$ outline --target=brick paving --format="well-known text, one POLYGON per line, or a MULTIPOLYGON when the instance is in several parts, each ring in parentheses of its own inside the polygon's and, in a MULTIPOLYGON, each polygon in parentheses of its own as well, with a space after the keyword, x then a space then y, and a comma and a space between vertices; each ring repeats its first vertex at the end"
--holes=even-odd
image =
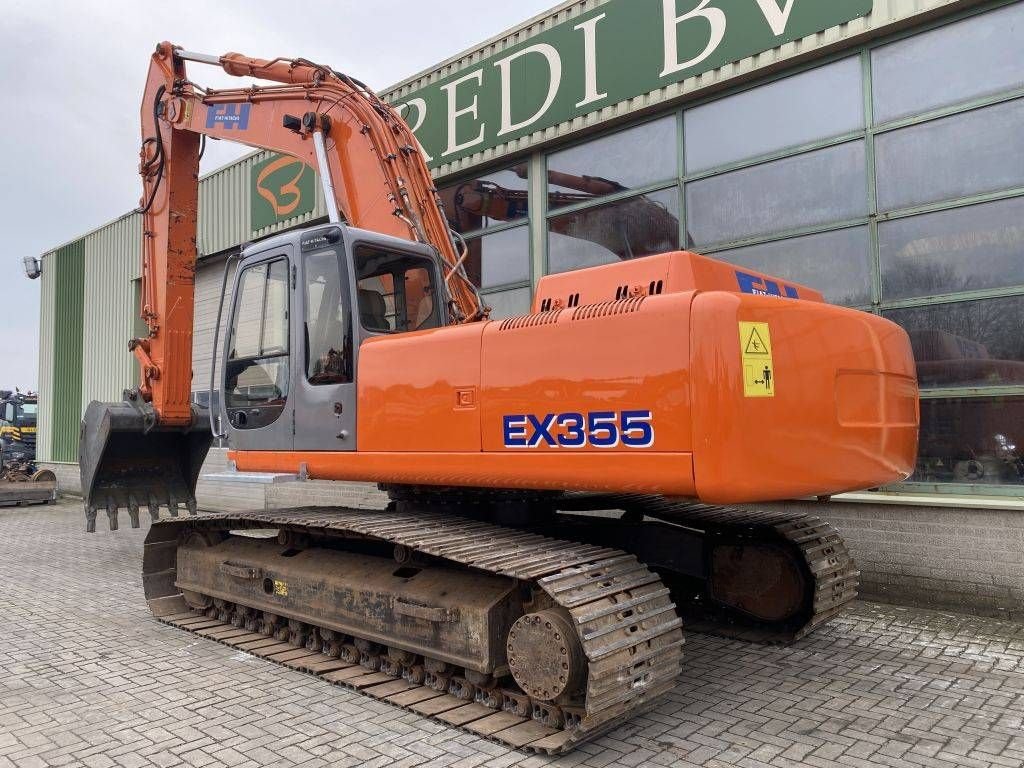
POLYGON ((1021 766, 1024 762, 1024 625, 864 602, 811 638, 786 648, 764 647, 690 634, 678 688, 656 710, 559 760, 526 755, 156 622, 145 609, 139 574, 144 529, 86 535, 79 502, 67 501, 51 507, 0 508, 0 617, 5 625, 0 650, 0 768, 69 765, 96 768, 242 766, 540 766, 548 764, 592 766, 908 766, 1021 766))

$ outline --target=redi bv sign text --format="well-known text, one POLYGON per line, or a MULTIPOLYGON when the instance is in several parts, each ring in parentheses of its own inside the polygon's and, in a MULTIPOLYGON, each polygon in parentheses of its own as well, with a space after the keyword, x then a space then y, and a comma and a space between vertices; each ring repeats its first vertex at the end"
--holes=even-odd
POLYGON ((874 0, 612 0, 414 92, 393 98, 396 105, 421 142, 433 167, 610 105, 869 14, 874 0))

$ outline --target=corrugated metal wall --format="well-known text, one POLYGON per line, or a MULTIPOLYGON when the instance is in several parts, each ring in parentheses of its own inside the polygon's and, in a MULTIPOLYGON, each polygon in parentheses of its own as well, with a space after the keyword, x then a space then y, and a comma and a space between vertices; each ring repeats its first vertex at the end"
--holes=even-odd
POLYGON ((81 413, 83 345, 83 307, 85 260, 84 238, 64 246, 56 251, 50 260, 54 266, 54 310, 52 376, 52 395, 48 401, 52 411, 52 418, 49 425, 51 436, 49 451, 51 460, 59 462, 77 461, 79 429, 81 413))
POLYGON ((82 413, 91 400, 113 401, 120 400, 124 389, 135 385, 136 363, 128 348, 128 340, 134 336, 138 311, 136 289, 133 281, 141 267, 141 215, 132 213, 84 237, 84 306, 82 331, 86 344, 86 353, 83 358, 80 406, 82 413))
MULTIPOLYGON (((206 391, 209 387, 209 380, 212 355, 213 338, 223 275, 224 259, 207 259, 196 271, 194 332, 193 341, 193 370, 192 391, 206 391)), ((226 342, 224 329, 231 306, 232 283, 236 261, 233 261, 225 293, 221 333, 219 342, 221 351, 226 342)))
POLYGON ((37 418, 37 458, 41 461, 52 461, 52 427, 54 329, 56 318, 56 294, 55 287, 56 261, 54 251, 42 255, 42 269, 40 293, 39 349, 38 353, 39 367, 38 387, 40 407, 37 418))

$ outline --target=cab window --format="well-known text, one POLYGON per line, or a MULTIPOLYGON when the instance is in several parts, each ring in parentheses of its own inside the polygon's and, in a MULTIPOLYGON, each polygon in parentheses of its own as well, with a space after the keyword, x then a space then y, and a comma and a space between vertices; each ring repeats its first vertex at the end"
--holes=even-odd
POLYGON ((355 248, 354 257, 357 279, 360 322, 366 330, 379 333, 396 333, 438 327, 441 323, 437 287, 434 283, 434 263, 428 259, 366 246, 355 248))
POLYGON ((306 371, 307 380, 313 385, 348 383, 352 382, 352 336, 350 324, 349 300, 344 300, 337 253, 333 249, 305 255, 305 291, 306 313, 305 317, 306 371))
POLYGON ((282 412, 288 395, 289 383, 289 280, 287 259, 279 259, 245 268, 240 276, 236 304, 229 337, 228 360, 225 371, 225 403, 231 423, 238 428, 255 428, 271 424, 282 412))

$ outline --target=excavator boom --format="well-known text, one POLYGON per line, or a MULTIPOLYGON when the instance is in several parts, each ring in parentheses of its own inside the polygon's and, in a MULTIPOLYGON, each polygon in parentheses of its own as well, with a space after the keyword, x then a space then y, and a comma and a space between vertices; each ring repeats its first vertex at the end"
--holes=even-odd
POLYGON ((128 343, 140 367, 140 385, 118 404, 91 403, 85 414, 80 444, 84 496, 90 531, 98 509, 107 510, 116 527, 116 508, 127 508, 135 525, 140 504, 195 507, 194 484, 211 439, 207 416, 191 403, 199 164, 202 137, 222 138, 295 157, 319 173, 331 222, 341 221, 394 237, 431 245, 446 268, 447 322, 460 323, 484 319, 488 312, 464 268, 465 253, 458 252, 417 140, 392 108, 361 83, 326 66, 299 59, 254 59, 236 53, 214 56, 189 52, 163 41, 152 55, 141 107, 142 143, 139 161, 144 191, 139 209, 143 218, 141 315, 149 333, 128 343), (186 61, 218 66, 230 75, 268 80, 276 84, 212 91, 197 86, 186 75, 186 61), (137 488, 142 473, 148 479, 137 488), (140 462, 149 469, 140 474, 140 462))

